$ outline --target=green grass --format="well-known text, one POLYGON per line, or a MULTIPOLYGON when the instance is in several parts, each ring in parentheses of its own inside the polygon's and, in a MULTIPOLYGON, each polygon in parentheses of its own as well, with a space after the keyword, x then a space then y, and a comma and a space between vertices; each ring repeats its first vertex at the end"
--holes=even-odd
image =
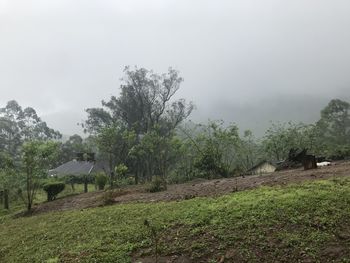
POLYGON ((217 262, 226 255, 228 262, 266 262, 279 261, 296 262, 300 261, 317 262, 350 262, 350 180, 336 179, 283 187, 266 187, 244 192, 239 192, 217 198, 199 198, 178 202, 143 204, 127 204, 110 206, 79 211, 69 211, 46 214, 25 218, 12 219, 8 217, 0 217, 0 262, 131 262, 131 254, 139 254, 152 255, 152 241, 143 223, 146 218, 159 229, 160 241, 160 255, 185 254, 195 262, 202 260, 208 262, 217 262))
MULTIPOLYGON (((25 209, 25 206, 23 201, 18 198, 15 199, 17 200, 11 200, 10 204, 10 208, 9 210, 5 210, 1 205, 0 209, 0 216, 11 215, 15 214, 25 209)), ((67 196, 82 193, 84 192, 84 185, 82 184, 75 184, 75 191, 73 191, 70 185, 66 185, 65 189, 57 196, 57 198, 61 198, 67 196)), ((47 195, 45 191, 41 189, 39 189, 35 197, 34 204, 39 204, 47 201, 47 195)), ((93 184, 89 184, 88 187, 88 191, 91 192, 95 191, 95 185, 93 184)))

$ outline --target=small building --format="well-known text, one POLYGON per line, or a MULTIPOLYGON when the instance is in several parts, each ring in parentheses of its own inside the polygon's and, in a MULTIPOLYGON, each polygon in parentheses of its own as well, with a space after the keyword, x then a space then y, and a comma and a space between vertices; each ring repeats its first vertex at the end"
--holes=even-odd
POLYGON ((84 180, 84 192, 87 192, 88 177, 93 174, 104 172, 107 176, 110 172, 107 162, 101 161, 96 161, 93 154, 88 154, 88 158, 83 158, 83 153, 78 153, 76 158, 71 161, 64 163, 56 168, 49 170, 48 175, 53 177, 76 176, 82 177, 84 180))
POLYGON ((270 162, 263 160, 265 161, 262 161, 253 167, 251 168, 247 171, 247 174, 252 175, 259 175, 264 174, 271 173, 276 171, 277 167, 270 162))
POLYGON ((78 161, 74 159, 74 160, 65 163, 51 170, 49 170, 49 175, 52 176, 62 177, 68 175, 77 176, 94 174, 95 173, 103 172, 107 174, 109 173, 109 169, 106 163, 104 162, 82 161, 78 161))

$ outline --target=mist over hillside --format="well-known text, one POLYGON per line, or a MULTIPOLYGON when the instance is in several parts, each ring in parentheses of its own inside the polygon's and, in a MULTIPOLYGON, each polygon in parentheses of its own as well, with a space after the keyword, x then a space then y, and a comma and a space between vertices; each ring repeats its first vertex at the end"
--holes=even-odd
MULTIPOLYGON (((295 122, 313 123, 320 118, 320 112, 328 103, 332 98, 338 98, 343 100, 350 101, 350 91, 344 89, 337 92, 330 90, 329 96, 304 96, 300 95, 288 96, 280 96, 276 95, 263 99, 257 99, 243 103, 237 102, 236 100, 222 99, 213 100, 209 102, 198 102, 194 101, 196 108, 188 119, 196 123, 206 123, 210 120, 222 120, 227 124, 232 123, 236 123, 242 131, 249 129, 253 132, 255 136, 259 137, 263 136, 266 130, 271 124, 271 122, 286 122, 290 121, 295 122)), ((64 111, 41 116, 49 125, 61 131, 66 137, 73 134, 78 134, 85 136, 80 124, 86 119, 86 115, 83 109, 80 111, 64 111)))

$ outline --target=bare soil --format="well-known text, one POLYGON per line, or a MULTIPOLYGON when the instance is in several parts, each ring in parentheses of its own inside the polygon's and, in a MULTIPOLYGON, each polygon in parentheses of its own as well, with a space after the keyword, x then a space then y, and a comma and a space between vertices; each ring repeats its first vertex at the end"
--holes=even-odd
POLYGON ((140 202, 152 202, 167 201, 184 200, 199 197, 214 197, 234 192, 256 188, 262 186, 286 185, 288 184, 299 183, 310 180, 315 180, 344 177, 350 177, 350 161, 334 163, 330 166, 304 171, 302 168, 275 172, 270 174, 249 176, 233 178, 227 178, 211 180, 199 179, 183 184, 169 185, 166 191, 155 193, 151 193, 147 192, 146 187, 142 185, 128 187, 116 191, 113 196, 108 197, 104 191, 100 191, 70 196, 56 200, 52 202, 48 202, 37 205, 33 210, 33 214, 55 211, 60 211, 76 209, 83 209, 92 207, 103 206, 108 201, 113 204, 121 203, 140 202))

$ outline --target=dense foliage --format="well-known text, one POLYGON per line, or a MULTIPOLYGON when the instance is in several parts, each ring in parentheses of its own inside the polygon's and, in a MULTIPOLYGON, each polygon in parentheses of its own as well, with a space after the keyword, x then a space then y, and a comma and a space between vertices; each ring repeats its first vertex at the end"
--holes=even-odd
POLYGON ((104 189, 108 179, 107 178, 105 174, 103 173, 99 173, 95 175, 95 182, 98 187, 99 190, 103 190, 104 189))
POLYGON ((47 194, 47 201, 52 201, 56 199, 57 195, 63 191, 65 187, 65 184, 61 182, 54 182, 52 183, 44 184, 43 189, 47 194))

